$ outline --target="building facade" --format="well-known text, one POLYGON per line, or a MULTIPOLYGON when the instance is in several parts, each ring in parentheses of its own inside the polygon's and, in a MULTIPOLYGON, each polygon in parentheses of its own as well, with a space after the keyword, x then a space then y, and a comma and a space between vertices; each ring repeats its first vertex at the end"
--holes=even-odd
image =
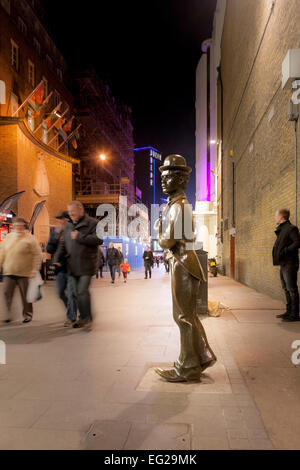
POLYGON ((297 215, 295 211, 295 200, 298 196, 295 185, 295 153, 294 122, 288 121, 288 106, 292 93, 290 88, 282 89, 282 63, 289 49, 299 49, 300 45, 299 39, 300 9, 299 0, 262 0, 258 1, 248 0, 227 0, 221 48, 221 67, 219 76, 220 122, 218 138, 222 140, 222 158, 218 175, 219 201, 218 233, 222 234, 222 256, 225 272, 241 282, 280 299, 282 295, 278 269, 272 266, 272 249, 275 239, 275 229, 274 212, 281 207, 291 208, 291 221, 300 220, 299 205, 297 215))
POLYGON ((76 186, 77 199, 81 201, 92 214, 100 203, 107 203, 118 204, 120 196, 126 196, 129 204, 133 204, 135 200, 134 189, 134 156, 133 129, 131 121, 131 110, 126 106, 120 106, 112 95, 108 86, 99 77, 92 68, 81 72, 76 72, 75 77, 76 115, 82 123, 82 129, 81 138, 79 143, 80 165, 76 186))
POLYGON ((208 253, 208 257, 219 257, 218 262, 222 264, 221 252, 218 248, 220 241, 217 231, 218 199, 217 185, 218 163, 221 148, 218 136, 218 70, 221 58, 221 41, 226 3, 226 0, 219 0, 214 18, 213 33, 211 38, 203 42, 202 47, 202 55, 196 70, 196 180, 196 202, 195 217, 197 233, 197 240, 208 253))
POLYGON ((37 204, 42 201, 47 201, 34 227, 35 233, 43 244, 47 241, 50 226, 54 224, 56 215, 65 208, 68 202, 73 198, 72 181, 72 167, 78 161, 72 146, 65 142, 52 124, 52 120, 57 123, 61 115, 67 120, 72 117, 73 99, 70 91, 67 64, 43 25, 43 11, 38 1, 22 0, 0 0, 0 163, 1 184, 0 191, 0 202, 15 192, 25 191, 13 212, 29 220, 37 204), (51 117, 51 123, 47 122, 47 117, 51 117))

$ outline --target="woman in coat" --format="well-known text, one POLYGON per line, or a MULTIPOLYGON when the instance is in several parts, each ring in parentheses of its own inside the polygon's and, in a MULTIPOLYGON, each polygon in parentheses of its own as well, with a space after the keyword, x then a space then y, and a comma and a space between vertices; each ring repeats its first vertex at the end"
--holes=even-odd
POLYGON ((11 321, 10 313, 15 287, 18 286, 21 296, 23 308, 23 323, 28 323, 32 320, 33 312, 32 304, 27 302, 27 291, 30 278, 34 278, 41 268, 42 258, 42 252, 39 244, 37 240, 27 229, 27 223, 23 218, 17 217, 13 219, 13 227, 14 231, 8 234, 5 239, 1 244, 0 249, 0 269, 3 268, 4 282, 4 295, 8 314, 7 323, 11 321))

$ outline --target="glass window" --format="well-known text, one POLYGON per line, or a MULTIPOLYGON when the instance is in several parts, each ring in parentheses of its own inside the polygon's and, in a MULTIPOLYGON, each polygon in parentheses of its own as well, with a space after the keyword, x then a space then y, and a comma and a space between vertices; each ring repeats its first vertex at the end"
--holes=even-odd
POLYGON ((29 60, 28 63, 28 79, 29 83, 33 86, 35 85, 35 67, 33 63, 29 60))
MULTIPOLYGON (((11 93, 11 115, 13 116, 18 109, 19 107, 18 98, 15 94, 11 93)), ((16 118, 18 115, 17 113, 16 118)))
POLYGON ((35 124, 34 113, 31 108, 28 108, 28 122, 29 128, 32 130, 30 131, 34 131, 35 124))
POLYGON ((44 98, 48 98, 47 97, 49 93, 48 92, 49 89, 48 84, 48 80, 44 77, 43 76, 44 90, 44 98))
POLYGON ((52 69, 53 67, 53 61, 49 55, 46 55, 46 61, 49 68, 52 69))
POLYGON ((11 64, 17 72, 19 69, 19 48, 17 44, 12 40, 11 41, 11 64))

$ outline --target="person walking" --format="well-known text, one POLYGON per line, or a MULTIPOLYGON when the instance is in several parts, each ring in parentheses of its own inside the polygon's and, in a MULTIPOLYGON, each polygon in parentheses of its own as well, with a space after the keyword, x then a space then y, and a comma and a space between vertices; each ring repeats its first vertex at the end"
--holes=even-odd
MULTIPOLYGON (((64 304, 66 308, 66 320, 64 324, 65 328, 71 326, 77 321, 77 306, 76 299, 73 293, 72 284, 72 279, 68 272, 66 252, 61 257, 60 262, 61 266, 56 266, 56 273, 55 277, 57 293, 64 304)), ((60 241, 67 223, 71 221, 67 211, 64 211, 56 217, 56 227, 51 231, 49 240, 46 249, 53 259, 58 249, 60 241)))
POLYGON ((109 243, 109 248, 107 251, 106 261, 109 267, 110 271, 111 279, 111 283, 115 283, 115 274, 116 270, 119 265, 119 253, 117 249, 115 248, 113 243, 109 243))
POLYGON ((121 274, 121 264, 125 263, 124 262, 124 256, 122 252, 121 247, 118 247, 119 263, 118 268, 119 278, 121 274))
POLYGON ((170 269, 169 265, 169 261, 170 255, 169 250, 165 250, 163 258, 163 260, 165 267, 166 273, 170 274, 169 273, 170 269))
POLYGON ((145 279, 148 279, 148 271, 149 273, 149 277, 151 280, 152 274, 152 269, 154 261, 153 253, 150 249, 148 245, 143 255, 145 271, 145 279))
POLYGON ((68 206, 68 213, 71 221, 66 224, 59 246, 54 258, 54 262, 59 264, 67 255, 68 271, 72 279, 72 289, 78 305, 79 313, 79 320, 73 324, 73 328, 81 328, 90 325, 92 322, 91 302, 89 288, 93 274, 95 274, 96 268, 98 248, 104 241, 99 239, 96 232, 97 220, 90 217, 85 213, 83 205, 78 201, 72 201, 68 206))
POLYGON ((99 246, 97 255, 97 259, 96 276, 97 280, 99 277, 99 271, 100 273, 100 278, 103 278, 103 269, 105 262, 105 258, 102 250, 100 246, 99 246))
POLYGON ((123 275, 124 281, 125 284, 127 282, 127 278, 128 274, 130 271, 130 265, 128 263, 128 259, 126 259, 125 258, 124 263, 122 263, 120 267, 122 268, 123 275))
POLYGON ((4 321, 8 324, 11 320, 11 306, 16 285, 20 291, 23 309, 23 323, 28 323, 32 321, 33 313, 33 308, 32 304, 27 302, 27 292, 30 278, 34 278, 39 272, 42 264, 42 250, 37 240, 32 234, 28 232, 28 226, 26 220, 20 217, 13 218, 13 231, 6 236, 4 241, 0 245, 0 269, 3 268, 4 282, 4 295, 8 314, 8 318, 4 321))
POLYGON ((298 251, 300 247, 300 234, 297 226, 291 224, 290 220, 290 211, 287 209, 278 209, 275 214, 275 220, 278 226, 275 232, 277 238, 274 245, 272 254, 273 256, 273 263, 275 266, 280 265, 280 278, 282 287, 285 293, 286 301, 286 312, 277 316, 277 318, 281 318, 282 321, 291 322, 299 320, 299 294, 297 282, 297 276, 299 268, 299 256, 298 251))

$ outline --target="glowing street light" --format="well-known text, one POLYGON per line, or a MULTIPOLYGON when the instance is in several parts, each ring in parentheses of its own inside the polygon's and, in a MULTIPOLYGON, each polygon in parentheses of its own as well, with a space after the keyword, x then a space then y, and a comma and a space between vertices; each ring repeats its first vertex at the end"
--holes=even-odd
POLYGON ((102 153, 99 157, 99 159, 103 161, 106 160, 106 156, 103 154, 102 153))

